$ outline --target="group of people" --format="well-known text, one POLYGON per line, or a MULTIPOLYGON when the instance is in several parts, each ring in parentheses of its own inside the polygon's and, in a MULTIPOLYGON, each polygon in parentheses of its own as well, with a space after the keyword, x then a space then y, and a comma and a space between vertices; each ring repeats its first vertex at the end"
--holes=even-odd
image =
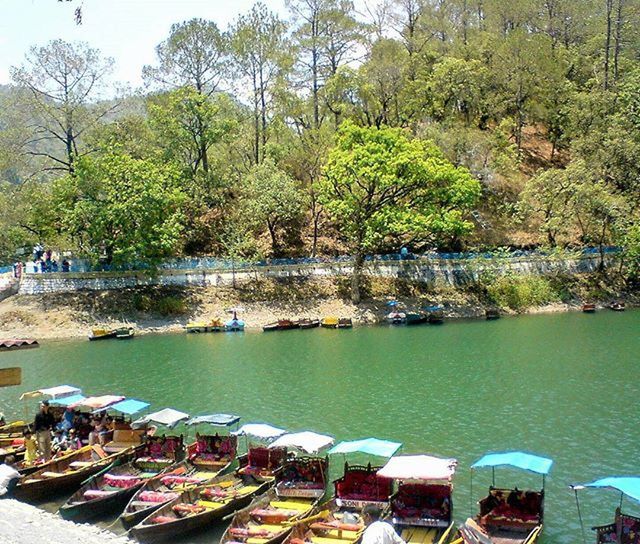
POLYGON ((39 244, 33 247, 32 261, 28 263, 17 261, 13 263, 13 274, 16 279, 20 279, 25 272, 29 273, 66 272, 70 272, 71 264, 67 258, 63 258, 59 264, 59 259, 54 254, 50 248, 46 250, 39 244))
POLYGON ((81 448, 85 442, 91 445, 98 444, 103 445, 107 442, 114 425, 114 420, 104 411, 98 414, 89 415, 81 413, 70 407, 66 408, 60 417, 55 417, 47 400, 40 402, 40 408, 34 419, 33 425, 24 431, 25 465, 31 465, 40 460, 46 462, 56 455, 81 448))

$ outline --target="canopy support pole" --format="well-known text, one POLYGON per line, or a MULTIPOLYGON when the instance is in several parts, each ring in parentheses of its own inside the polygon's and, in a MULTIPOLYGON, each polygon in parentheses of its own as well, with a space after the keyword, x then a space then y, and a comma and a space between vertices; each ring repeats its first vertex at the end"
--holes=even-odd
POLYGON ((624 496, 624 493, 621 492, 619 508, 621 512, 622 509, 623 500, 624 496))
POLYGON ((495 467, 492 467, 492 486, 495 487, 495 467))
POLYGON ((473 514, 473 508, 472 510, 473 502, 473 469, 471 469, 470 472, 470 486, 469 507, 469 517, 471 518, 473 514))
POLYGON ((583 544, 586 544, 586 540, 584 528, 583 520, 581 512, 577 489, 573 488, 575 496, 576 503, 578 515, 580 523, 583 544))

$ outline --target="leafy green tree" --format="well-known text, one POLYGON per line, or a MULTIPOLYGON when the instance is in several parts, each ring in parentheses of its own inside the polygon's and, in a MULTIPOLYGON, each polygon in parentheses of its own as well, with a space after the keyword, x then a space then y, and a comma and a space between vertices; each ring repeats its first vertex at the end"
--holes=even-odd
POLYGON ((166 89, 174 89, 187 86, 194 88, 199 94, 210 95, 218 90, 224 78, 228 75, 229 61, 229 44, 227 35, 220 31, 215 23, 198 18, 194 18, 188 21, 172 25, 169 37, 155 48, 159 65, 155 67, 148 65, 143 68, 143 75, 148 83, 155 83, 166 89))
POLYGON ((535 215, 540 225, 539 230, 546 238, 546 242, 552 247, 556 246, 560 236, 569 236, 575 218, 576 194, 578 190, 578 183, 574 176, 572 170, 550 169, 539 174, 528 181, 522 194, 520 204, 523 211, 535 215))
POLYGON ((116 265, 139 263, 155 264, 162 259, 175 254, 180 246, 182 231, 183 215, 181 210, 185 197, 180 188, 181 182, 181 172, 171 164, 157 164, 147 160, 135 159, 114 150, 94 158, 83 157, 77 161, 75 173, 57 180, 54 187, 54 200, 64 232, 75 241, 80 251, 96 261, 103 260, 108 263, 116 265))
POLYGON ((351 287, 354 303, 360 302, 360 282, 366 253, 380 247, 389 236, 408 236, 416 240, 438 241, 450 236, 462 236, 472 230, 472 224, 464 218, 480 194, 480 186, 465 169, 454 167, 432 143, 416 139, 410 140, 402 130, 390 128, 361 128, 345 122, 339 130, 335 147, 329 154, 321 187, 321 197, 325 207, 352 251, 354 264, 351 287))
POLYGON ((259 229, 267 229, 271 242, 272 255, 279 256, 282 250, 281 233, 301 218, 305 208, 306 196, 299 184, 287 174, 276 166, 271 159, 266 159, 262 164, 255 165, 243 181, 241 209, 245 218, 259 229))

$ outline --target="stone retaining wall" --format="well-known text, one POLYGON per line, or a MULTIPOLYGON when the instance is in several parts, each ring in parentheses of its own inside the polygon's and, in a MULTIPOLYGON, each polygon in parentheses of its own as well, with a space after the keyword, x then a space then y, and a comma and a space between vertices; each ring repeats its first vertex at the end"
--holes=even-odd
MULTIPOLYGON (((495 260, 489 259, 460 260, 422 259, 403 261, 376 261, 366 263, 364 273, 375 276, 400 278, 430 283, 436 283, 460 286, 477 280, 484 271, 509 269, 518 274, 544 275, 557 273, 574 274, 592 272, 597 269, 599 259, 590 255, 568 259, 546 258, 530 258, 495 260)), ((42 274, 24 274, 19 289, 19 294, 36 294, 85 290, 111 290, 153 285, 208 286, 232 285, 234 273, 228 269, 210 270, 162 270, 153 275, 137 272, 48 273, 42 274)), ((352 272, 352 263, 329 263, 264 267, 235 271, 236 282, 252 281, 258 278, 301 278, 348 275, 352 272)))

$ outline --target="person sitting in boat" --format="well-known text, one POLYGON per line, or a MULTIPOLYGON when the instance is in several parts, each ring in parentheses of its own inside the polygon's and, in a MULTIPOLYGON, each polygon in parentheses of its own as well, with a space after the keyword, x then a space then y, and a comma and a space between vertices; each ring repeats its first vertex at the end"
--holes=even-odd
POLYGON ((57 428, 54 432, 54 437, 52 441, 52 451, 54 456, 68 449, 68 442, 66 433, 61 429, 57 428))
POLYGON ((201 435, 198 433, 196 433, 196 454, 205 454, 210 452, 210 445, 208 440, 206 436, 201 435))
POLYGON ((82 443, 75 428, 71 428, 68 433, 67 448, 69 450, 77 450, 82 448, 82 443))
POLYGON ((110 430, 108 422, 103 419, 99 419, 95 418, 92 423, 93 429, 89 435, 89 445, 93 445, 97 444, 104 445, 106 442, 106 438, 110 430))
POLYGON ((6 424, 5 416, 4 413, 0 412, 0 427, 5 426, 6 424))
POLYGON ((362 511, 362 515, 366 528, 362 536, 361 544, 406 544, 404 540, 398 535, 393 526, 389 523, 380 519, 381 515, 381 509, 374 505, 370 504, 364 507, 362 511))
POLYGON ((64 412, 61 420, 56 427, 64 432, 68 432, 72 428, 74 424, 74 420, 75 416, 73 408, 67 407, 64 412))
POLYGON ((27 429, 23 432, 24 438, 25 453, 24 462, 26 466, 31 466, 37 461, 38 457, 37 451, 38 447, 35 439, 29 429, 27 429))

